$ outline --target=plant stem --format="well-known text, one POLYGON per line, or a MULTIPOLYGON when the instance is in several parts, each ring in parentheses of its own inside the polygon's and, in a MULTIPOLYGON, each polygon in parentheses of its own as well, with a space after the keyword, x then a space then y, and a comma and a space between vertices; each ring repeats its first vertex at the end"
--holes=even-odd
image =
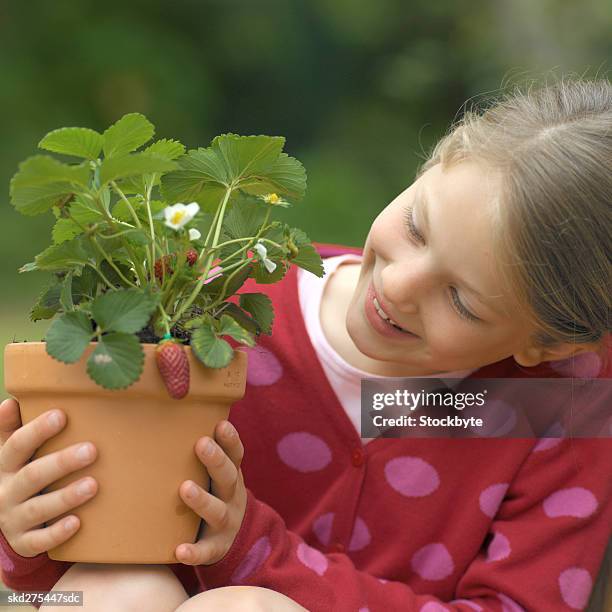
POLYGON ((115 264, 112 259, 104 250, 98 243, 93 235, 89 237, 89 238, 114 270, 123 281, 132 287, 137 288, 137 286, 124 276, 120 270, 115 264))
POLYGON ((147 183, 145 203, 149 222, 151 237, 151 248, 149 257, 149 261, 151 278, 151 282, 153 282, 154 274, 155 252, 155 234, 150 202, 152 188, 155 180, 155 174, 153 174, 150 183, 147 183))
POLYGON ((111 184, 117 193, 126 204, 138 228, 141 228, 141 223, 134 209, 129 201, 125 195, 122 191, 118 186, 115 181, 111 181, 111 184))
POLYGON ((115 291, 117 290, 101 271, 94 265, 90 263, 85 264, 87 265, 97 272, 105 283, 107 284, 110 290, 115 291))

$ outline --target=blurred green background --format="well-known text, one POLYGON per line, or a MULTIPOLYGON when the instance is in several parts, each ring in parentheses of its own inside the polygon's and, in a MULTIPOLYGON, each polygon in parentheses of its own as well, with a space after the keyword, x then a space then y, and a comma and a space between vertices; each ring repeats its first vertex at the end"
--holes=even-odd
POLYGON ((28 323, 28 310, 48 277, 43 273, 18 274, 16 269, 49 244, 52 215, 32 218, 19 216, 9 204, 8 184, 20 161, 36 152, 36 144, 47 131, 62 126, 83 126, 102 130, 126 112, 141 111, 157 126, 157 136, 178 138, 189 147, 204 146, 218 133, 285 135, 287 151, 306 164, 309 185, 306 199, 295 208, 281 211, 277 216, 304 229, 312 240, 362 246, 373 218, 394 196, 413 181, 415 168, 469 100, 477 102, 507 84, 569 73, 595 77, 607 71, 606 59, 612 56, 612 5, 606 1, 567 2, 563 0, 432 1, 377 0, 373 2, 342 0, 176 0, 172 2, 116 1, 0 1, 0 115, 3 121, 0 142, 0 182, 4 185, 0 219, 2 234, 0 266, 3 282, 0 330, 2 346, 14 339, 41 340, 49 322, 28 323))

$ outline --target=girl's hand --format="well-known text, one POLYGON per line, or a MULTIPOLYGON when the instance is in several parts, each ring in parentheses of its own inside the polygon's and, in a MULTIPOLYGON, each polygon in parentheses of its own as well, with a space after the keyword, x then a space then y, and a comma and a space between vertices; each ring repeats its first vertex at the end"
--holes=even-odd
POLYGON ((185 481, 179 489, 182 500, 206 522, 203 535, 195 544, 180 544, 175 551, 178 561, 190 565, 210 565, 222 559, 230 549, 240 528, 246 510, 247 494, 240 466, 245 451, 236 429, 227 421, 222 421, 216 426, 215 435, 218 444, 208 437, 204 437, 197 441, 195 448, 196 454, 209 473, 212 485, 212 494, 204 490, 192 481, 185 481), (210 447, 210 453, 205 453, 210 447))
POLYGON ((81 444, 77 444, 30 461, 31 457, 43 443, 61 431, 66 423, 65 414, 59 410, 48 411, 25 425, 21 423, 18 403, 12 398, 0 403, 0 529, 14 551, 24 557, 32 557, 56 547, 70 538, 80 527, 79 519, 73 514, 44 528, 44 524, 82 504, 95 495, 98 485, 92 477, 84 477, 58 490, 39 495, 41 490, 62 477, 92 463, 96 457, 96 448, 90 443, 84 445, 88 452, 87 456, 80 454, 81 444))

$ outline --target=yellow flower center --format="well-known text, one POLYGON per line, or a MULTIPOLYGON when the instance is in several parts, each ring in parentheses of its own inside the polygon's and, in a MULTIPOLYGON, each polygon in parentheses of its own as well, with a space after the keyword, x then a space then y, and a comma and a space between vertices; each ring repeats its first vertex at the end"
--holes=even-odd
POLYGON ((171 218, 171 223, 174 225, 178 225, 185 215, 185 211, 178 211, 174 212, 171 218))
POLYGON ((278 203, 280 199, 278 195, 275 193, 271 193, 266 196, 266 202, 269 203, 274 204, 278 203))

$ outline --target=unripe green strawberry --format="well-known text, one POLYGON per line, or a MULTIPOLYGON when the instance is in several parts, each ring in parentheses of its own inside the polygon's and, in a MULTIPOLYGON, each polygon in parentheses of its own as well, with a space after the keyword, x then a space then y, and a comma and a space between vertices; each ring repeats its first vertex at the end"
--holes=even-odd
POLYGON ((190 378, 188 358, 183 345, 170 340, 160 342, 156 350, 156 359, 158 368, 170 396, 175 399, 180 399, 187 395, 189 388, 189 378, 190 378))

